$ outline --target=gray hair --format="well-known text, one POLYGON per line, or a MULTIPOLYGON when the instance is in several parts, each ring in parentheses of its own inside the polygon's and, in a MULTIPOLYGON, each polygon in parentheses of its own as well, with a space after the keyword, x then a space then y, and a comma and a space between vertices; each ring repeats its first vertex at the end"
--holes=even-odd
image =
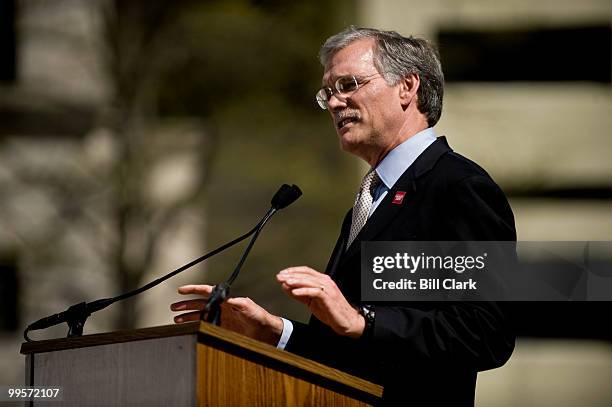
POLYGON ((420 112, 426 115, 430 127, 434 126, 441 116, 444 87, 444 79, 438 51, 434 45, 424 39, 411 37, 405 37, 394 31, 386 31, 375 29, 350 26, 343 31, 328 38, 322 47, 319 54, 321 64, 325 67, 329 61, 336 53, 355 41, 362 39, 373 38, 376 44, 374 52, 374 63, 376 68, 390 86, 395 85, 402 79, 411 74, 419 75, 420 80, 420 86, 417 92, 417 106, 420 112))

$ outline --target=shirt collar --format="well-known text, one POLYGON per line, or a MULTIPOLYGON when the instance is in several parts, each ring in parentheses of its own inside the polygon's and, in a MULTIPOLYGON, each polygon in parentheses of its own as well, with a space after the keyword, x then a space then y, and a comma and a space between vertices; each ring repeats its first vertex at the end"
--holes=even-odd
POLYGON ((408 169, 427 147, 433 143, 436 139, 436 134, 433 128, 428 128, 412 136, 389 152, 376 168, 378 176, 388 189, 391 189, 403 173, 408 169))

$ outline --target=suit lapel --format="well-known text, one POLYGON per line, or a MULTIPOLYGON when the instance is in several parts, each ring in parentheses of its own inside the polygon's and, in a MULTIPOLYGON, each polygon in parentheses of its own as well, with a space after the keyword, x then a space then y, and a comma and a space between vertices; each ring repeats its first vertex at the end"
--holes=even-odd
MULTIPOLYGON (((394 204, 393 201, 395 196, 398 191, 402 191, 408 194, 414 194, 417 192, 416 181, 418 178, 432 169, 440 157, 451 150, 447 143, 446 138, 443 136, 437 138, 415 161, 402 175, 389 191, 362 229, 340 260, 343 263, 356 254, 360 252, 362 241, 369 241, 374 239, 381 231, 385 230, 390 222, 399 214, 403 207, 403 204, 394 204)), ((406 200, 411 199, 407 195, 406 200)), ((346 242, 346 236, 343 240, 346 242)))
POLYGON ((326 268, 326 274, 333 276, 336 271, 345 252, 345 247, 348 239, 352 217, 352 207, 345 216, 341 228, 340 235, 336 243, 336 244, 326 268))

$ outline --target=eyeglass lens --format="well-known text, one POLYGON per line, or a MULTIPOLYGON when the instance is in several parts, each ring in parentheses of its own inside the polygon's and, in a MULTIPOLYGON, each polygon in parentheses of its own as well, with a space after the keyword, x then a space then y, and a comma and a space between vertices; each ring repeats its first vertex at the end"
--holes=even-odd
MULTIPOLYGON (((356 91, 358 89, 359 85, 357 78, 354 76, 346 76, 338 78, 334 84, 334 86, 340 96, 345 96, 349 93, 356 91)), ((333 90, 329 87, 324 87, 318 91, 316 95, 316 99, 319 105, 323 109, 327 109, 329 101, 333 95, 333 90)))

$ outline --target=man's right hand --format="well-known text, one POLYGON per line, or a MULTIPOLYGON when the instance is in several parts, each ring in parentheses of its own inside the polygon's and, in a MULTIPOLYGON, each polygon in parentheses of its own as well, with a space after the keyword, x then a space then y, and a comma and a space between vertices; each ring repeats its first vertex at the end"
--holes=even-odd
MULTIPOLYGON (((269 344, 276 346, 281 336, 283 329, 283 323, 281 318, 273 315, 247 297, 230 297, 221 306, 221 327, 269 344)), ((173 303, 169 308, 173 311, 188 311, 174 317, 175 323, 181 323, 199 320, 201 311, 204 307, 208 298, 212 292, 213 286, 207 285, 187 285, 178 288, 179 294, 186 295, 195 294, 204 297, 195 299, 185 300, 173 303)))

